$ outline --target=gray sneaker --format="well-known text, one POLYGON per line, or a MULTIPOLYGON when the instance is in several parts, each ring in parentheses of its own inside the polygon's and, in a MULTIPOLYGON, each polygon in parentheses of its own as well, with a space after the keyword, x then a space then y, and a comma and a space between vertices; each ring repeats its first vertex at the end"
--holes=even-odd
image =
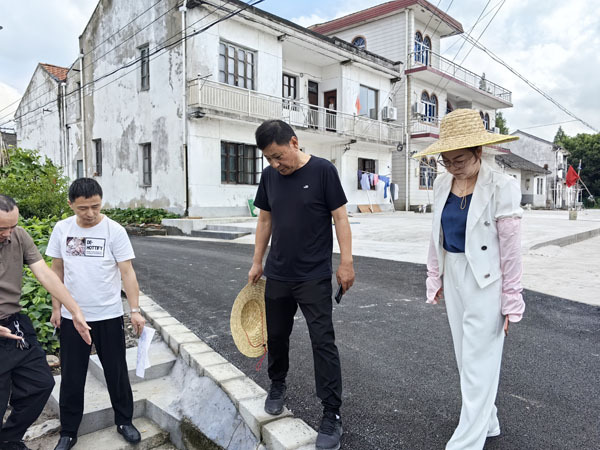
POLYGON ((266 400, 264 409, 268 414, 273 415, 280 415, 283 411, 284 405, 287 388, 285 382, 273 382, 270 387, 268 395, 266 400))
POLYGON ((316 442, 316 449, 323 450, 338 450, 340 447, 340 441, 343 431, 342 422, 340 416, 332 412, 325 411, 320 425, 316 442))

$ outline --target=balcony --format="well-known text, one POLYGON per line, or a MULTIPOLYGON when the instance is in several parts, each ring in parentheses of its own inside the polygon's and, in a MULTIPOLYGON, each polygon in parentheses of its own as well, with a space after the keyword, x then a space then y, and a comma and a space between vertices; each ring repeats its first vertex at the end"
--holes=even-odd
POLYGON ((404 131, 402 126, 312 105, 294 100, 262 94, 255 91, 240 88, 226 84, 205 80, 194 80, 188 83, 188 103, 191 108, 200 108, 204 114, 229 117, 235 120, 258 122, 271 119, 279 119, 288 123, 297 129, 302 129, 309 132, 360 140, 382 144, 395 146, 402 141, 404 131))
POLYGON ((410 53, 406 66, 405 74, 414 76, 442 89, 456 94, 468 101, 476 101, 487 106, 491 109, 498 109, 512 107, 512 92, 506 89, 429 50, 423 50, 410 53))
POLYGON ((418 117, 410 119, 410 126, 409 130, 412 139, 416 139, 437 140, 439 137, 439 129, 441 118, 418 117))

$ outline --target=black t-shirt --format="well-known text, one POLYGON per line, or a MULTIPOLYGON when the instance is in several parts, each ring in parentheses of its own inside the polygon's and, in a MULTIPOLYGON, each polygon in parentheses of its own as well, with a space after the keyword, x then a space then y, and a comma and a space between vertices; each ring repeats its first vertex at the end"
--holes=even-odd
POLYGON ((291 174, 284 176, 270 166, 263 170, 254 205, 259 208, 271 212, 272 234, 271 247, 265 266, 264 272, 266 277, 282 281, 304 281, 332 277, 332 264, 331 260, 333 244, 332 219, 331 212, 347 202, 336 168, 330 161, 312 156, 305 165, 291 174))

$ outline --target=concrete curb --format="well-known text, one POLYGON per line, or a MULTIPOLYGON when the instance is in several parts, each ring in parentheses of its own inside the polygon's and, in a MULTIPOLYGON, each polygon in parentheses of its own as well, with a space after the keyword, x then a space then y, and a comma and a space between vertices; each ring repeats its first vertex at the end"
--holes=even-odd
POLYGON ((591 230, 571 235, 540 243, 533 245, 529 250, 535 250, 544 247, 553 245, 562 247, 580 242, 600 235, 600 228, 591 230))
POLYGON ((265 450, 292 450, 314 448, 317 432, 300 419, 295 418, 287 408, 278 416, 271 416, 265 413, 263 407, 267 392, 232 364, 215 351, 186 327, 174 318, 148 296, 140 292, 140 309, 150 325, 154 327, 174 353, 178 356, 200 376, 210 378, 230 398, 241 418, 259 441, 263 443, 265 450))

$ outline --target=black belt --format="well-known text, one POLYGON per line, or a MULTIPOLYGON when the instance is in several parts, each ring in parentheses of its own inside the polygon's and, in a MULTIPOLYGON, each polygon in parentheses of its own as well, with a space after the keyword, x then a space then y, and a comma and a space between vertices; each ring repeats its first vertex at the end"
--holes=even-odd
POLYGON ((13 323, 15 320, 19 318, 20 313, 15 313, 3 319, 0 319, 0 325, 3 326, 9 325, 13 323))

